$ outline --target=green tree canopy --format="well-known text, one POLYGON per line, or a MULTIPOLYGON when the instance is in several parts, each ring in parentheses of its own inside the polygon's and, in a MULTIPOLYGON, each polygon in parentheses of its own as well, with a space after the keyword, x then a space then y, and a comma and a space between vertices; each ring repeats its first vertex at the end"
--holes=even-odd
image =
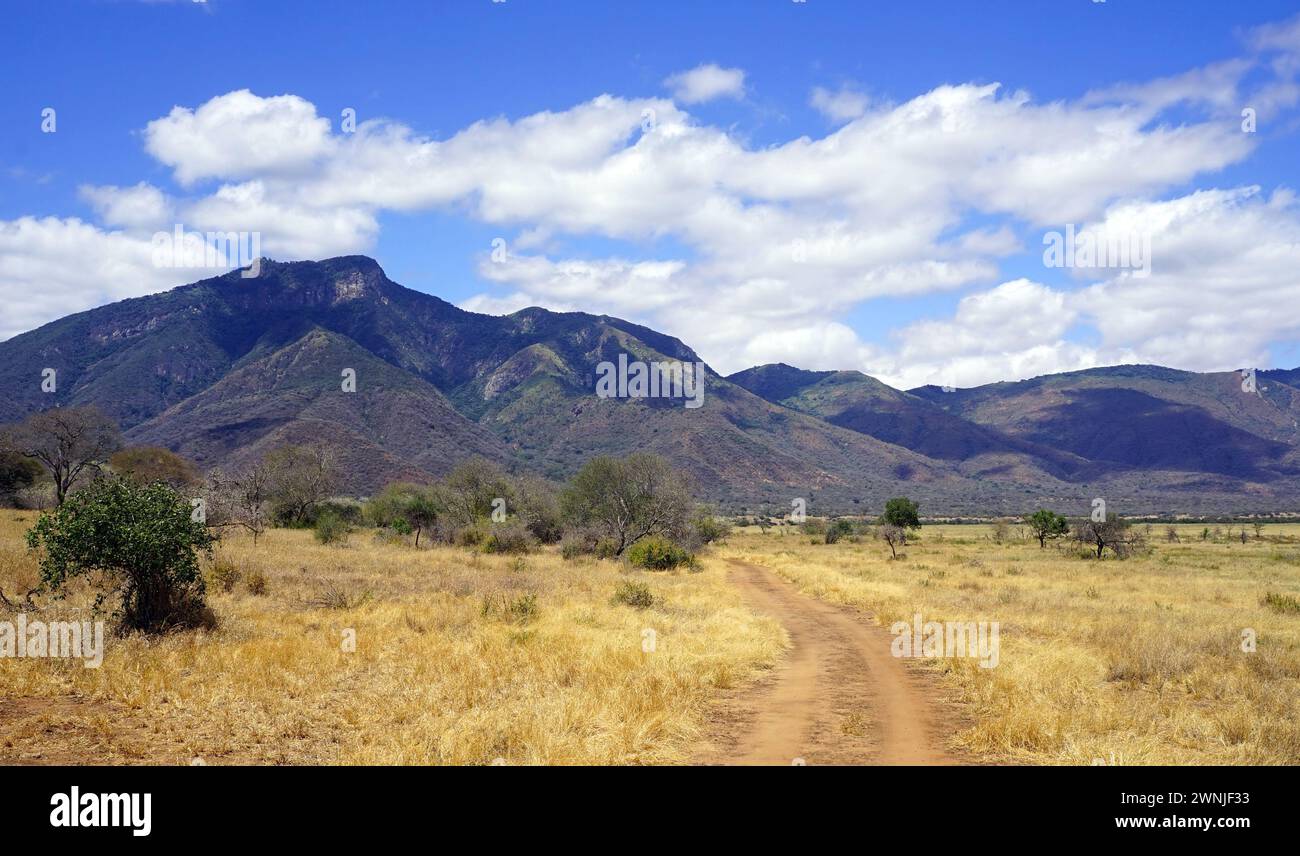
POLYGON ((71 494, 53 513, 42 514, 27 536, 29 548, 40 551, 41 590, 58 593, 71 578, 99 572, 102 586, 95 604, 98 610, 111 596, 120 595, 119 613, 124 628, 154 633, 211 620, 204 606, 204 586, 198 563, 198 551, 210 552, 216 539, 203 524, 194 520, 189 502, 166 484, 139 485, 122 478, 105 478, 71 494))
POLYGON ((1049 510, 1041 508, 1026 518, 1026 522, 1040 542, 1040 548, 1044 548, 1047 540, 1069 534, 1069 524, 1066 518, 1049 510))

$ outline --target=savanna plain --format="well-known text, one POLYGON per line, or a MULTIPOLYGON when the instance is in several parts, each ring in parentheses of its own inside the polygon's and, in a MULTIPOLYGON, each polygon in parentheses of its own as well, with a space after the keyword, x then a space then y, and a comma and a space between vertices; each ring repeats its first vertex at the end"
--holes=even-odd
MULTIPOLYGON (((217 627, 153 637, 108 635, 100 669, 73 659, 0 659, 0 764, 681 764, 696 758, 719 696, 762 679, 788 655, 789 637, 777 621, 749 607, 727 579, 734 560, 767 568, 806 596, 841 606, 863 622, 997 621, 1001 648, 996 668, 982 668, 975 658, 937 657, 908 663, 942 690, 933 703, 956 707, 961 725, 941 736, 948 749, 976 763, 1059 764, 1300 764, 1300 524, 1241 525, 1153 525, 1146 554, 1098 560, 1067 538, 1042 547, 1019 526, 925 525, 893 559, 885 543, 861 537, 827 544, 795 527, 740 527, 701 554, 694 568, 659 573, 587 556, 565 560, 554 546, 520 556, 498 555, 361 531, 339 544, 319 545, 308 531, 272 528, 259 537, 228 533, 203 567, 217 627)), ((23 538, 37 513, 0 510, 0 591, 34 588, 40 571, 23 538)), ((42 617, 90 618, 93 580, 44 606, 42 617)))

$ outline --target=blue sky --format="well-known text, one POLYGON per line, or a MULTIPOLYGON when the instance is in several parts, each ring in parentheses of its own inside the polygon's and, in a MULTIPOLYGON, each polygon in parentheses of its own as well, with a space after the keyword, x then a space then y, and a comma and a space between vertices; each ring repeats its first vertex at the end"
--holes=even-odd
MULTIPOLYGON (((1293 53, 1295 2, 1020 2, 873 4, 842 2, 429 2, 49 2, 9 8, 0 44, 5 91, 0 113, 0 232, 0 288, 17 311, 4 336, 87 306, 199 277, 146 275, 132 285, 126 240, 191 218, 224 188, 266 182, 268 206, 321 240, 275 238, 276 218, 222 206, 217 225, 260 228, 276 258, 361 251, 377 257, 393 279, 472 308, 505 312, 526 303, 613 312, 680 336, 725 371, 777 358, 815 368, 860 368, 896 383, 973 383, 1118 361, 1150 360, 1200 370, 1297 361, 1294 331, 1260 303, 1291 299, 1296 212, 1279 188, 1299 187, 1293 53), (504 119, 504 134, 523 138, 528 116, 573 116, 572 140, 600 122, 575 113, 604 93, 638 116, 644 102, 700 140, 654 156, 650 168, 718 186, 717 194, 639 209, 607 202, 582 211, 582 199, 639 191, 689 196, 680 187, 589 180, 637 137, 568 159, 503 157, 495 171, 459 194, 431 185, 419 200, 398 202, 402 153, 455 137, 480 122, 504 119), (270 166, 213 163, 238 132, 221 123, 148 127, 179 107, 189 112, 242 89, 258 100, 288 95, 330 123, 328 146, 341 146, 340 112, 399 125, 407 137, 388 185, 331 206, 330 181, 351 181, 379 154, 313 152, 270 166), (1156 274, 1148 281, 1043 267, 1040 238, 1067 223, 1160 222, 1174 219, 1180 231, 1155 235, 1156 274), (950 177, 932 139, 890 136, 945 88, 995 84, 998 93, 958 98, 951 132, 990 138, 958 141, 950 177), (795 243, 836 234, 846 258, 818 259, 805 275, 753 259, 787 233, 795 243), (167 200, 166 216, 113 223, 105 199, 142 183, 167 200), (1114 163, 1027 199, 1083 160, 1112 158, 1109 130, 1073 149, 1073 140, 1136 111, 1114 163), (743 75, 743 85, 719 96, 692 98, 665 81, 703 66, 743 75), (1259 233, 1256 222, 1276 229, 1245 249, 1277 270, 1263 277, 1252 262, 1240 294, 1223 267, 1244 250, 1205 236, 1259 233), (570 171, 574 200, 518 199, 511 168, 531 182, 541 170, 570 171), (861 126, 862 159, 831 167, 825 152, 805 153, 799 138, 824 144, 861 126), (214 149, 192 182, 180 179, 195 134, 207 134, 214 149), (1244 145, 1221 134, 1258 99, 1261 125, 1244 145), (918 223, 866 253, 845 249, 914 216, 918 223), (484 258, 500 236, 518 264, 486 275, 484 258), (864 106, 835 117, 816 107, 816 89, 864 106), (1106 114, 1084 99, 1122 84, 1122 112, 1106 114), (777 186, 782 172, 824 169, 816 188, 777 186), (882 206, 872 190, 899 179, 900 164, 918 173, 882 206), (1197 72, 1207 77, 1166 98, 1154 82, 1197 72), (1197 313, 1194 304, 1242 299, 1258 311, 1197 313), (963 234, 1001 234, 997 249, 955 248, 963 234), (1157 128, 1200 136, 1164 153, 1157 128), (690 167, 721 145, 732 149, 699 175, 690 167), (41 133, 41 110, 57 110, 57 132, 41 133), (1020 89, 1029 97, 1023 110, 997 108, 1020 89), (1123 204, 1153 206, 1116 219, 1110 206, 1123 204), (343 209, 355 214, 347 224, 317 225, 343 209), (871 156, 880 136, 889 136, 888 159, 871 156), (1190 201, 1198 191, 1225 193, 1204 205, 1190 201), (679 266, 666 273, 635 266, 655 262, 679 266), (1228 191, 1258 186, 1247 202, 1228 191), (1177 253, 1178 264, 1161 262, 1160 248, 1177 253), (717 222, 696 222, 716 203, 717 222), (80 268, 64 269, 69 245, 80 268), (1073 203, 1101 184, 1091 203, 1073 203), (937 264, 970 268, 934 274, 937 264)), ((286 106, 283 127, 304 119, 286 106)))

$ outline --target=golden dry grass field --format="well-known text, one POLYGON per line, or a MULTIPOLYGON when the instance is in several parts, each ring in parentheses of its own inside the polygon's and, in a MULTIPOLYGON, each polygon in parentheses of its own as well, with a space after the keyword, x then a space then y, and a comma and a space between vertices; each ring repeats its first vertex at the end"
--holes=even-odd
POLYGON ((991 541, 992 526, 930 526, 893 561, 882 542, 816 544, 794 531, 733 535, 721 554, 767 566, 809 595, 866 610, 886 626, 921 613, 925 621, 1000 621, 1000 661, 994 669, 979 668, 974 660, 953 658, 927 662, 962 702, 974 726, 952 736, 952 745, 978 758, 1015 763, 1078 764, 1300 764, 1300 610, 1261 604, 1268 592, 1300 599, 1300 524, 1265 525, 1261 540, 1201 541, 1202 525, 1178 525, 1179 543, 1166 542, 1165 526, 1153 526, 1151 555, 1124 560, 1080 558, 1073 546, 1042 550, 1034 540, 991 541), (1243 630, 1256 634, 1256 651, 1242 651, 1243 630))
MULTIPOLYGON (((319 546, 306 531, 271 530, 255 548, 248 536, 226 536, 215 555, 243 572, 230 593, 211 583, 208 597, 221 623, 217 631, 173 634, 160 640, 108 638, 102 668, 53 659, 0 659, 0 762, 126 763, 485 764, 656 764, 686 761, 715 688, 735 686, 780 655, 785 639, 779 625, 744 611, 717 561, 705 561, 701 573, 627 575, 612 561, 565 562, 554 551, 516 558, 375 543, 372 531, 357 531, 345 547, 319 546), (612 601, 617 585, 630 577, 647 584, 658 602, 643 611, 612 601), (250 594, 247 583, 260 572, 266 579, 265 595, 250 594), (356 652, 344 651, 344 631, 355 630, 356 652), (647 631, 654 631, 654 651, 647 651, 647 631)), ((21 540, 35 513, 4 511, 0 513, 0 588, 9 594, 35 585, 36 565, 21 540)), ((90 603, 85 594, 68 598, 67 608, 90 603)))
MULTIPOLYGON (((794 531, 738 531, 705 556, 699 573, 632 573, 612 561, 563 561, 553 549, 518 558, 381 542, 368 529, 355 532, 345 546, 320 546, 307 531, 271 530, 256 547, 245 535, 227 535, 206 567, 218 629, 155 639, 109 637, 103 667, 85 670, 78 660, 0 659, 0 763, 649 764, 689 762, 720 690, 744 685, 780 659, 788 638, 778 623, 746 608, 727 580, 727 558, 741 559, 771 569, 810 596, 864 610, 863 620, 999 621, 1001 648, 997 668, 983 670, 968 658, 925 661, 961 706, 963 728, 945 738, 963 757, 990 762, 1069 764, 1300 764, 1300 612, 1261 603, 1267 592, 1300 598, 1300 525, 1267 525, 1260 540, 1202 542, 1200 525, 1180 525, 1181 543, 1165 543, 1163 526, 1154 527, 1152 555, 1101 562, 1018 538, 997 545, 986 526, 926 526, 895 562, 880 541, 821 545, 794 531), (656 604, 640 610, 613 600, 621 581, 648 584, 656 604), (1257 651, 1242 651, 1242 632, 1256 633, 1257 651), (355 651, 344 650, 348 631, 355 632, 355 651)), ((36 563, 21 539, 36 513, 0 511, 0 588, 10 595, 35 584, 36 563)), ((56 613, 89 605, 89 592, 74 591, 56 613)))

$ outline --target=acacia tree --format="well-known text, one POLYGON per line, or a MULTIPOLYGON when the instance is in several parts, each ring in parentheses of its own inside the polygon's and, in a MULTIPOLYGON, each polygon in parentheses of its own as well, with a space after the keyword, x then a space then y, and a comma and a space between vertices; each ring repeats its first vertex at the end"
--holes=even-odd
POLYGON ((193 463, 181 456, 165 448, 154 446, 135 446, 116 452, 108 461, 113 471, 141 485, 161 482, 179 490, 197 481, 198 475, 193 463))
POLYGON ((495 500, 505 500, 507 507, 513 504, 514 494, 508 478, 497 466, 482 458, 475 457, 457 466, 443 481, 443 491, 448 513, 454 525, 460 527, 472 526, 475 522, 492 515, 495 500))
POLYGON ((1041 508, 1025 519, 1035 536, 1040 542, 1040 549, 1045 549, 1046 541, 1068 534, 1069 530, 1069 524, 1066 518, 1049 510, 1041 508))
POLYGON ((919 517, 919 507, 917 503, 905 497, 898 497, 888 500, 880 521, 882 525, 896 527, 901 530, 901 543, 905 546, 907 529, 921 529, 921 523, 919 517))
POLYGON ((15 452, 40 463, 48 472, 53 482, 57 505, 62 505, 75 481, 86 471, 98 472, 122 445, 121 436, 117 426, 95 406, 75 408, 54 408, 31 415, 22 423, 4 432, 0 439, 0 449, 15 452))
POLYGON ((321 446, 302 446, 290 445, 278 448, 267 454, 263 460, 268 481, 266 487, 274 514, 280 522, 301 525, 309 522, 309 517, 316 505, 328 498, 334 490, 336 475, 333 455, 321 446))
POLYGON ((593 527, 614 544, 614 555, 620 555, 635 542, 649 535, 660 535, 671 538, 682 535, 689 525, 692 509, 692 502, 685 477, 659 456, 638 452, 623 459, 602 456, 592 459, 576 474, 565 489, 561 502, 566 518, 578 525, 593 527))
POLYGON ((271 473, 264 461, 258 461, 231 475, 215 470, 209 475, 209 494, 217 507, 209 510, 208 523, 215 525, 238 525, 251 532, 255 547, 260 536, 267 528, 271 473))
POLYGON ((905 528, 890 524, 885 524, 877 528, 877 537, 886 542, 890 546, 892 558, 897 559, 897 554, 896 550, 898 546, 905 545, 905 528))
POLYGON ((1092 545, 1096 550, 1096 558, 1100 560, 1108 547, 1117 558, 1127 558, 1142 541, 1141 537, 1133 532, 1130 523, 1118 517, 1114 512, 1109 512, 1104 521, 1086 520, 1076 525, 1074 535, 1076 540, 1092 545))

